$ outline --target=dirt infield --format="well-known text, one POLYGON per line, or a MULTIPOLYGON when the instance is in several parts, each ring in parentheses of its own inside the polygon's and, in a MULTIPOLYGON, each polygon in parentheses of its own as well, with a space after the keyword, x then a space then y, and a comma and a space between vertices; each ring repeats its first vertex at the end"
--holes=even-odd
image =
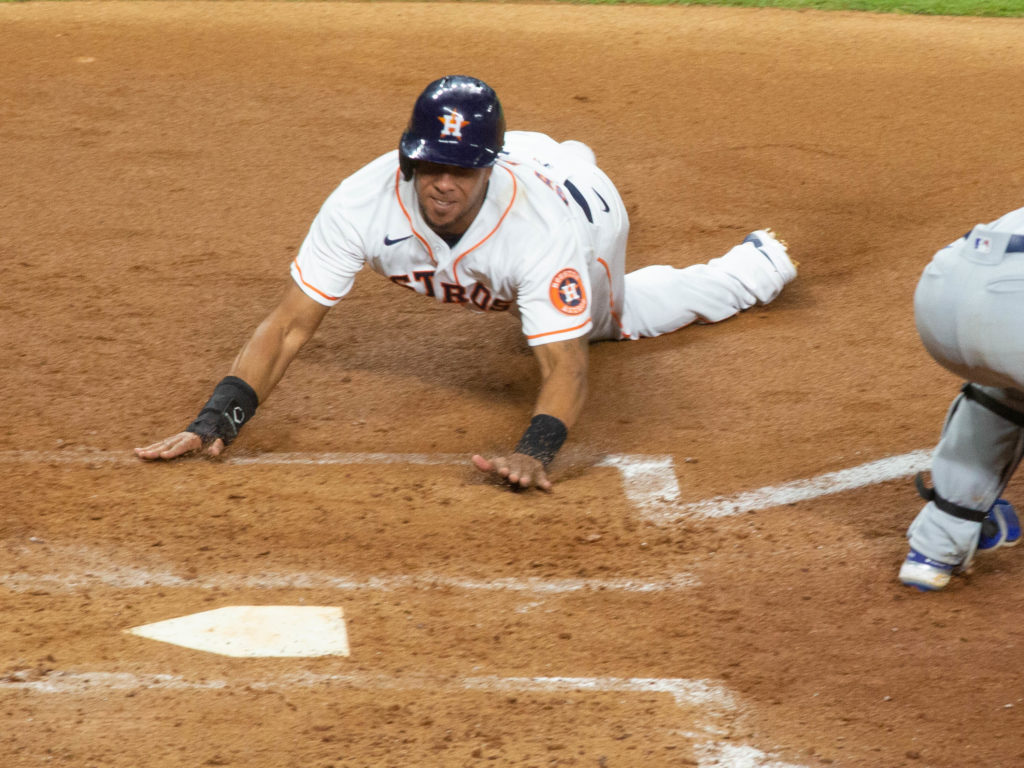
MULTIPOLYGON (((1024 22, 729 9, 447 4, 78 2, 0 4, 0 310, 3 417, 0 421, 0 765, 25 767, 657 766, 1001 767, 1024 764, 1021 554, 1000 550, 941 595, 907 593, 894 580, 917 501, 907 476, 932 446, 958 382, 929 361, 915 335, 910 301, 919 272, 936 247, 1022 203, 1024 22), (514 494, 483 481, 467 456, 508 446, 520 434, 538 382, 533 359, 514 322, 442 309, 367 273, 323 326, 231 452, 231 461, 141 465, 129 450, 186 425, 287 281, 287 266, 319 206, 341 178, 395 145, 414 98, 430 79, 457 71, 487 79, 501 95, 510 126, 588 142, 625 196, 633 223, 631 265, 698 263, 723 252, 751 229, 771 225, 788 240, 802 274, 772 306, 654 340, 594 346, 588 410, 553 468, 554 492, 514 494), (353 653, 348 657, 235 660, 125 634, 130 627, 228 605, 330 605, 344 608, 353 653)), ((1006 494, 1024 505, 1024 481, 1006 494)))

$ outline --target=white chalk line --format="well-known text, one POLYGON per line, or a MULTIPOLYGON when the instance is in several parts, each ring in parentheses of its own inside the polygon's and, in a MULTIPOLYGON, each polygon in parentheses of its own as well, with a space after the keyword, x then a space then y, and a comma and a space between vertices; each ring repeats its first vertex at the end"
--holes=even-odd
POLYGON ((556 677, 517 677, 477 676, 453 679, 426 675, 409 675, 398 677, 362 674, 320 674, 305 672, 279 675, 269 679, 236 678, 231 680, 208 679, 192 680, 179 675, 161 674, 137 674, 125 672, 74 672, 52 670, 41 674, 27 668, 0 676, 0 690, 19 690, 43 693, 78 694, 146 688, 178 690, 224 689, 242 687, 260 690, 337 685, 359 689, 448 689, 553 693, 562 692, 616 692, 663 693, 671 695, 677 705, 693 705, 715 710, 736 708, 733 697, 724 689, 708 681, 676 678, 556 677))
POLYGON ((351 689, 373 690, 462 692, 473 691, 525 694, 617 693, 670 695, 677 707, 697 707, 702 719, 695 723, 695 730, 678 733, 694 742, 699 768, 802 768, 794 765, 777 761, 757 748, 720 740, 728 731, 719 725, 720 719, 737 709, 735 698, 727 689, 710 681, 679 678, 605 677, 514 677, 480 676, 453 678, 410 675, 399 677, 363 674, 317 674, 308 672, 282 675, 269 679, 190 679, 177 675, 95 671, 91 672, 45 671, 26 669, 8 673, 0 678, 0 690, 28 694, 91 695, 122 691, 198 691, 236 689, 262 691, 297 688, 321 688, 335 686, 351 689))
MULTIPOLYGON (((614 579, 515 577, 500 577, 485 580, 461 579, 445 575, 427 573, 410 575, 356 577, 331 575, 323 572, 228 574, 190 578, 165 570, 155 570, 115 563, 97 553, 81 548, 55 547, 41 543, 36 555, 71 569, 62 573, 0 572, 0 586, 21 593, 45 590, 56 591, 72 591, 101 587, 120 589, 169 588, 252 590, 284 589, 360 591, 443 590, 522 593, 537 596, 555 596, 583 592, 610 592, 655 593, 692 588, 700 582, 696 577, 688 573, 674 574, 661 580, 620 578, 614 579)), ((24 552, 32 553, 32 548, 24 548, 24 552)))
MULTIPOLYGON (((594 465, 614 468, 620 472, 625 497, 642 517, 659 523, 686 518, 718 518, 813 499, 908 476, 930 467, 931 450, 919 450, 905 454, 876 460, 862 465, 809 478, 728 496, 720 496, 695 502, 683 502, 672 455, 608 455, 594 465)), ((457 465, 466 463, 466 457, 460 454, 370 453, 270 453, 253 456, 237 456, 224 459, 223 463, 231 465, 345 465, 368 464, 412 465, 457 465)), ((132 455, 95 451, 70 449, 62 451, 0 451, 0 462, 127 464, 140 462, 132 455)))
POLYGON ((932 450, 919 450, 905 454, 877 460, 858 466, 776 486, 767 486, 756 490, 727 497, 721 496, 693 503, 681 504, 663 514, 669 517, 720 517, 768 508, 858 489, 872 485, 909 476, 931 467, 932 450))

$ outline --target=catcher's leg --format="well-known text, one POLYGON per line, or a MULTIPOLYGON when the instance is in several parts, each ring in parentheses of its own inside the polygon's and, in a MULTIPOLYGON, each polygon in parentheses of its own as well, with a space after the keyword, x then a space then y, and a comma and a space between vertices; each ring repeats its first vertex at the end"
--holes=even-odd
MULTIPOLYGON (((951 405, 933 460, 932 471, 935 499, 928 501, 911 524, 907 533, 912 552, 901 567, 900 578, 905 584, 923 589, 940 589, 946 585, 954 568, 967 569, 977 547, 982 528, 982 520, 993 506, 1019 464, 1024 453, 1024 431, 1018 424, 961 392, 951 405)), ((1024 394, 1013 390, 971 385, 986 396, 1024 416, 1024 394)))

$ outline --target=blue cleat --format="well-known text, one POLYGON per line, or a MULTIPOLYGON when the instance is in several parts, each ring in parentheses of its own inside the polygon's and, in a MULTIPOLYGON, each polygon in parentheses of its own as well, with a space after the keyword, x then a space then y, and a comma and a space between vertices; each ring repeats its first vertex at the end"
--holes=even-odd
POLYGON ((904 585, 915 588, 921 591, 940 591, 949 583, 955 566, 930 559, 911 548, 899 571, 899 579, 904 585))
MULTIPOLYGON (((967 565, 973 557, 974 551, 968 558, 968 562, 952 565, 934 560, 911 548, 900 569, 899 580, 905 585, 924 591, 938 591, 947 586, 954 572, 965 571, 967 565)), ((997 499, 982 522, 976 552, 992 550, 1001 547, 1015 546, 1022 539, 1022 529, 1015 508, 1005 499, 997 499)))

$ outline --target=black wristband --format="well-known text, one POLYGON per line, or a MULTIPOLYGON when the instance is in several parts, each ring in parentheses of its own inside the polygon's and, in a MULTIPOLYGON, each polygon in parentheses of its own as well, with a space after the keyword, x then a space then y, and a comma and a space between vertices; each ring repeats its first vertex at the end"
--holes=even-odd
POLYGON ((528 455, 538 460, 546 467, 553 459, 566 439, 568 432, 566 425, 559 419, 547 414, 537 414, 532 418, 529 426, 526 430, 515 448, 516 453, 528 455))
POLYGON ((242 426, 252 418, 258 406, 258 396, 251 386, 238 377, 227 376, 217 384, 212 395, 197 417, 185 430, 202 437, 204 446, 220 438, 226 445, 230 445, 237 436, 242 426))

